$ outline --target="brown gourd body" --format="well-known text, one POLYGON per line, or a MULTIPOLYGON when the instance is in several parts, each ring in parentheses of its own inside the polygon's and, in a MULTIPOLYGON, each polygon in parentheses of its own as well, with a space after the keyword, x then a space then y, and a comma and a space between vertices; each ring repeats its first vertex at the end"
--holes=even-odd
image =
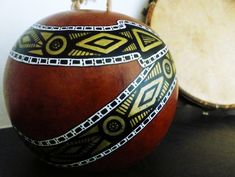
MULTIPOLYGON (((36 146, 29 141, 41 141, 58 137, 65 134, 85 121, 117 98, 137 77, 143 70, 139 62, 135 60, 128 62, 94 66, 69 66, 49 65, 40 65, 38 59, 37 64, 15 61, 11 55, 8 60, 5 71, 4 86, 4 91, 7 108, 13 125, 25 143, 42 159, 53 165, 65 167, 72 167, 67 164, 75 164, 75 160, 68 159, 81 151, 77 147, 88 148, 82 144, 80 138, 92 146, 92 141, 96 143, 105 139, 107 149, 112 147, 107 145, 107 141, 117 138, 115 133, 111 132, 111 136, 108 136, 104 133, 110 130, 103 130, 105 123, 100 120, 103 124, 97 126, 96 130, 92 130, 89 136, 74 137, 68 140, 77 142, 71 142, 61 149, 56 146, 47 147, 43 146, 36 146), (95 136, 98 131, 102 131, 103 137, 95 136), (56 155, 51 154, 50 148, 56 151, 56 155), (62 155, 58 152, 67 151, 62 155)), ((164 105, 151 122, 127 142, 110 153, 99 159, 85 165, 94 169, 116 169, 126 167, 131 165, 142 159, 154 149, 160 142, 166 133, 172 121, 176 106, 178 91, 177 84, 176 84, 164 105)), ((66 26, 108 26, 116 25, 118 20, 125 20, 144 25, 124 15, 109 12, 89 11, 72 11, 60 13, 46 18, 38 22, 40 25, 61 27, 66 26)), ((132 39, 124 35, 119 38, 112 39, 116 34, 120 37, 121 33, 113 33, 104 39, 96 40, 95 46, 106 49, 112 45, 116 45, 122 37, 124 42, 132 39), (105 41, 108 42, 110 46, 101 43, 105 41)), ((48 52, 46 46, 52 47, 48 44, 55 35, 60 36, 63 34, 49 34, 54 31, 42 31, 47 33, 46 37, 40 36, 42 43, 37 43, 42 47, 35 50, 42 52, 31 52, 33 56, 45 57, 44 53, 48 52)), ((102 50, 98 57, 102 57, 108 55, 112 55, 112 52, 106 51, 102 54, 102 50)), ((73 52, 67 38, 67 45, 65 50, 73 52)), ((56 53, 55 48, 52 58, 59 58, 60 54, 56 53)), ((71 39, 79 41, 79 37, 74 37, 70 34, 71 39)), ((90 30, 87 35, 83 40, 90 39, 90 30)), ((131 124, 126 124, 122 128, 131 128, 131 124)), ((107 35, 109 31, 104 32, 99 31, 96 35, 101 33, 107 35)), ((119 130, 120 136, 127 130, 119 130)), ((138 35, 147 34, 147 31, 138 33, 138 35)), ((77 159, 83 159, 82 155, 78 155, 77 159)), ((126 116, 125 120, 132 121, 125 115, 122 116, 126 116)), ((88 41, 89 45, 93 45, 92 41, 88 41)), ((63 33, 73 33, 68 30, 63 33)), ((94 58, 98 56, 91 56, 88 58, 94 58)), ((62 142, 58 147, 64 146, 62 142)), ((118 120, 122 114, 118 114, 118 120)), ((88 158, 86 153, 84 159, 88 158)), ((29 42, 35 39, 28 39, 29 42)), ((121 44, 116 50, 122 47, 121 44)), ((121 55, 118 52, 114 55, 121 55)), ((146 46, 142 46, 144 51, 146 46)), ((130 105, 129 112, 132 109, 130 105)), ((141 88, 142 83, 138 86, 141 88)), ((95 49, 91 49, 95 53, 95 49)))

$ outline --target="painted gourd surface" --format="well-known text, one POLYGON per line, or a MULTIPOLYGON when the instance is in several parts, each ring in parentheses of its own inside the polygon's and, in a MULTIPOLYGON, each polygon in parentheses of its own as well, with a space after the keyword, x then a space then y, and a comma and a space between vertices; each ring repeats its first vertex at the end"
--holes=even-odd
POLYGON ((10 54, 5 71, 4 86, 4 92, 7 107, 13 126, 27 146, 43 160, 50 164, 60 167, 87 167, 100 170, 105 169, 116 169, 126 167, 142 159, 158 145, 166 133, 172 121, 176 106, 178 91, 174 64, 167 47, 157 34, 143 24, 129 17, 117 13, 81 10, 79 11, 71 11, 55 14, 36 23, 26 31, 16 43, 10 54))

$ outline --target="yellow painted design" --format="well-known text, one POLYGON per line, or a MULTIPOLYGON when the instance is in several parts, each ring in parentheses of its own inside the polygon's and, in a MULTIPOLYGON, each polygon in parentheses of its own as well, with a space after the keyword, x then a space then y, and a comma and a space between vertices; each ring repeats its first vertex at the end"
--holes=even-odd
POLYGON ((42 43, 44 42, 40 41, 36 43, 39 44, 41 46, 44 44, 42 43))
POLYGON ((103 39, 99 40, 95 42, 93 42, 97 45, 105 47, 106 46, 112 43, 113 41, 114 43, 114 40, 106 39, 103 39))
POLYGON ((122 112, 126 112, 127 109, 121 106, 120 106, 119 110, 124 111, 122 112))
POLYGON ((30 44, 32 43, 26 44, 19 43, 19 47, 24 48, 40 48, 42 47, 34 43, 30 44))
POLYGON ((42 34, 43 39, 47 41, 53 34, 54 33, 48 32, 41 32, 41 36, 42 34))
POLYGON ((30 43, 30 41, 31 41, 29 36, 24 36, 22 39, 22 43, 30 43))
POLYGON ((116 35, 105 33, 100 33, 77 43, 76 42, 76 46, 77 46, 88 49, 102 53, 107 54, 115 50, 126 43, 127 43, 128 40, 127 39, 116 35), (106 48, 107 45, 104 46, 103 42, 102 41, 105 39, 111 40, 115 41, 114 44, 106 48), (100 40, 101 42, 99 42, 100 40))
POLYGON ((159 74, 163 73, 162 72, 161 66, 159 61, 154 67, 152 70, 152 71, 147 78, 149 80, 153 78, 159 74))
POLYGON ((125 115, 125 112, 119 109, 116 110, 116 111, 121 114, 124 115, 125 115))
POLYGON ((82 51, 81 56, 85 56, 86 52, 84 51, 82 51))
POLYGON ((149 109, 151 110, 148 110, 142 113, 136 117, 132 118, 130 121, 131 126, 133 127, 137 126, 135 125, 137 124, 141 121, 146 118, 147 114, 148 114, 153 110, 149 109))
POLYGON ((117 136, 124 132, 125 128, 125 122, 121 117, 117 116, 111 116, 109 117, 104 121, 103 125, 103 129, 104 133, 105 133, 110 136, 117 136))
POLYGON ((171 53, 167 53, 166 55, 167 59, 171 61, 171 65, 173 70, 173 73, 176 74, 176 68, 174 62, 171 57, 170 54, 171 53))
POLYGON ((135 44, 133 43, 127 47, 122 51, 126 52, 135 51, 137 48, 135 44))
POLYGON ((128 97, 130 98, 126 98, 128 99, 116 109, 117 112, 123 115, 125 115, 128 110, 128 109, 130 106, 136 93, 137 92, 133 93, 133 94, 128 97))
POLYGON ((159 98, 159 100, 163 98, 165 95, 169 87, 169 84, 165 79, 164 84, 161 91, 159 98))
POLYGON ((151 99, 151 98, 153 95, 155 90, 153 89, 151 90, 145 94, 145 96, 143 100, 145 102, 150 99, 151 99))
POLYGON ((36 43, 41 42, 40 44, 42 44, 42 43, 40 39, 35 31, 32 30, 30 33, 30 34, 35 42, 36 43))
POLYGON ((85 36, 89 34, 89 32, 85 32, 81 33, 70 33, 69 36, 71 40, 79 38, 85 36))
POLYGON ((69 53, 68 56, 75 56, 76 54, 77 49, 76 51, 76 49, 72 49, 69 53))
POLYGON ((169 79, 173 77, 173 71, 172 66, 169 60, 168 59, 164 59, 162 63, 163 70, 166 77, 169 79))
POLYGON ((19 39, 19 47, 22 48, 41 48, 41 47, 43 44, 39 37, 38 36, 34 31, 30 31, 30 32, 24 35, 20 41, 19 39))
POLYGON ((160 39, 153 35, 147 32, 137 29, 134 29, 132 30, 134 35, 135 36, 140 47, 143 52, 147 52, 149 50, 158 46, 162 44, 162 41, 160 39))
POLYGON ((82 51, 80 50, 73 49, 69 52, 68 56, 75 56, 73 57, 78 56, 89 56, 96 55, 94 53, 82 51))
POLYGON ((120 34, 131 39, 133 39, 133 38, 130 32, 128 31, 124 31, 126 32, 121 32, 120 34))
POLYGON ((46 47, 46 51, 51 55, 57 55, 61 54, 66 48, 67 46, 67 41, 65 37, 63 36, 55 36, 53 37, 47 42, 46 47), (55 40, 59 40, 63 43, 61 44, 59 43, 55 40), (52 44, 54 48, 51 47, 52 44))
POLYGON ((128 109, 128 106, 124 104, 122 104, 121 107, 125 109, 128 109))
POLYGON ((166 55, 166 56, 169 60, 170 58, 170 56, 168 52, 166 55))
POLYGON ((128 117, 130 117, 152 106, 156 101, 156 99, 161 91, 161 89, 163 84, 164 78, 162 77, 157 78, 159 79, 154 80, 148 84, 141 88, 140 92, 137 97, 133 106, 131 109, 130 113, 129 113, 128 117), (145 96, 144 100, 149 100, 148 102, 141 104, 142 101, 143 103, 142 98, 144 96, 145 96), (152 88, 155 91, 153 92, 150 90, 148 90, 152 88), (147 92, 151 92, 151 94, 149 93, 147 92))
POLYGON ((38 49, 40 50, 32 50, 28 52, 30 53, 40 55, 42 56, 43 54, 42 50, 38 49))

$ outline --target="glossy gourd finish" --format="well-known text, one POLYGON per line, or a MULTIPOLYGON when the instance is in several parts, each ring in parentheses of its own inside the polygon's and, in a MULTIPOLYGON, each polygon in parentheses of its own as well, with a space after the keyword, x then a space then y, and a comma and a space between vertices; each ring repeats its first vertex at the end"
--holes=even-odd
POLYGON ((50 164, 60 167, 89 167, 97 170, 122 168, 133 164, 140 160, 152 151, 160 142, 166 133, 172 121, 176 107, 178 92, 174 63, 164 42, 147 26, 127 16, 110 12, 79 10, 81 11, 70 11, 56 14, 42 20, 35 24, 24 33, 13 48, 10 54, 5 71, 4 86, 4 92, 7 107, 13 126, 27 146, 43 160, 50 164))

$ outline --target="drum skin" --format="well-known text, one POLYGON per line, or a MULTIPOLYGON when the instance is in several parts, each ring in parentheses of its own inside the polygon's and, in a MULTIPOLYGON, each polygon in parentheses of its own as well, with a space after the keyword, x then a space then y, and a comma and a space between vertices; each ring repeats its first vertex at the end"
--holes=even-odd
POLYGON ((235 34, 234 31, 235 25, 234 21, 235 13, 235 5, 234 1, 230 1, 216 0, 212 3, 208 1, 200 0, 195 1, 193 0, 186 1, 182 0, 152 0, 149 6, 146 18, 146 22, 154 31, 155 29, 169 47, 174 58, 177 69, 177 76, 180 89, 180 94, 193 103, 207 110, 220 109, 224 110, 235 109, 235 95, 233 90, 235 89, 235 82, 234 78, 235 72, 234 67, 235 63, 234 56, 235 56, 234 47, 235 34), (221 43, 224 45, 217 45, 221 43))
POLYGON ((132 165, 142 159, 158 145, 167 132, 175 113, 178 94, 178 88, 175 76, 174 64, 168 50, 161 50, 165 45, 152 31, 139 22, 127 16, 110 12, 80 10, 59 13, 46 18, 40 21, 22 35, 13 48, 7 62, 4 79, 4 93, 7 107, 10 117, 13 126, 25 144, 43 160, 49 164, 59 167, 78 167, 102 171, 124 168, 132 165), (145 56, 150 57, 155 54, 156 60, 145 63, 145 56), (142 55, 132 55, 132 53, 139 50, 142 55), (114 57, 125 56, 121 62, 114 57), (76 51, 74 46, 79 47, 84 53, 76 51), (78 59, 82 61, 83 65, 73 62, 78 59), (117 63, 109 64, 110 58, 117 63), (123 24, 125 28, 115 29, 123 24), (105 30, 105 27, 112 27, 112 30, 105 30), (161 71, 155 73, 158 65, 161 71), (128 42, 135 47, 127 47, 128 42), (145 43, 142 39, 151 40, 145 43), (82 31, 77 29, 85 26, 82 31), (131 62, 129 55, 133 56, 131 62), (92 57, 94 62, 89 62, 92 57), (104 62, 100 64, 100 58, 104 62), (71 27, 65 29, 61 27, 71 27))

